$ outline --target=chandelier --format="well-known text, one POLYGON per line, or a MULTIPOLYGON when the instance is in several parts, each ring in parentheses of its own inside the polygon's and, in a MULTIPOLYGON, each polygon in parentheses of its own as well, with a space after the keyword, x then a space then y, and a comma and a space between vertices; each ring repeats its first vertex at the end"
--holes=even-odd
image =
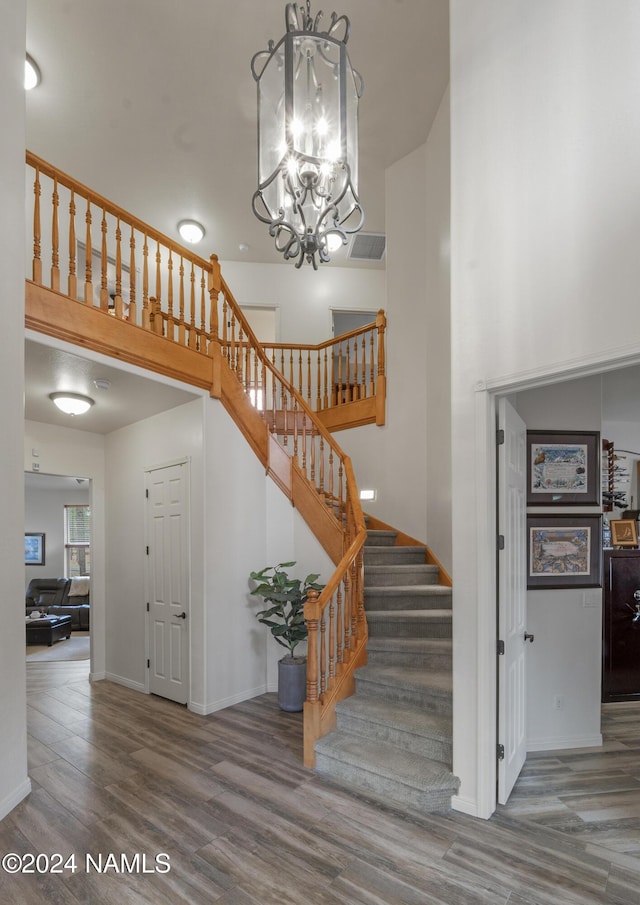
POLYGON ((309 0, 305 4, 287 3, 285 13, 286 33, 276 46, 270 39, 267 50, 255 53, 250 67, 258 88, 258 188, 253 197, 252 207, 258 219, 267 224, 278 250, 286 260, 295 259, 297 269, 306 261, 317 270, 318 262, 329 262, 331 252, 347 243, 349 234, 357 232, 363 225, 364 213, 358 199, 358 102, 363 90, 362 77, 351 67, 346 48, 351 27, 348 18, 333 13, 327 30, 320 30, 322 12, 312 19, 309 0))

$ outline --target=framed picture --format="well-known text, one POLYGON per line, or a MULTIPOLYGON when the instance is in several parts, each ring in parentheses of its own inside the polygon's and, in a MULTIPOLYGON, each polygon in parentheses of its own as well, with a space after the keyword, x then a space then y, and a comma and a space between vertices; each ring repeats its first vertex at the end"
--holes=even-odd
POLYGON ((610 519, 611 537, 611 542, 613 546, 628 547, 638 547, 638 540, 637 521, 630 519, 610 519))
POLYGON ((45 565, 45 533, 25 533, 25 565, 29 565, 33 566, 40 565, 45 565))
POLYGON ((568 432, 531 430, 527 432, 527 506, 600 505, 600 432, 568 432))
POLYGON ((528 589, 596 587, 601 586, 602 541, 602 515, 527 515, 527 585, 528 589))

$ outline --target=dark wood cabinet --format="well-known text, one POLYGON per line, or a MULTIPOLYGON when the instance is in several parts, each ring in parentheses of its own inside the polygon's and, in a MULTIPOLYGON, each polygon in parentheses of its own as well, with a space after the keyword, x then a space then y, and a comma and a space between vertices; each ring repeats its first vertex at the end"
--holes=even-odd
POLYGON ((635 600, 634 593, 640 590, 640 550, 605 550, 604 567, 603 655, 602 700, 608 702, 640 699, 640 600, 635 600))

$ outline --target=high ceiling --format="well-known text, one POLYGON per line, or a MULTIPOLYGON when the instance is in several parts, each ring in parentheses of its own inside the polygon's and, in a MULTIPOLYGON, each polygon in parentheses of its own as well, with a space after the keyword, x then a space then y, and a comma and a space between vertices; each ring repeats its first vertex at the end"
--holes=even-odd
MULTIPOLYGON (((249 66, 253 55, 284 34, 284 0, 56 0, 28 0, 27 49, 41 67, 42 85, 27 95, 27 146, 33 152, 175 239, 180 219, 192 218, 204 223, 207 234, 196 250, 205 257, 215 251, 222 260, 281 261, 266 230, 250 210, 256 179, 256 88, 249 66), (250 245, 247 252, 238 250, 241 243, 250 245)), ((384 169, 424 142, 448 82, 448 0, 334 0, 313 0, 311 12, 346 14, 351 19, 350 60, 364 78, 365 90, 360 106, 360 195, 366 214, 365 231, 385 232, 384 169)), ((343 250, 334 256, 335 264, 348 264, 343 250)))

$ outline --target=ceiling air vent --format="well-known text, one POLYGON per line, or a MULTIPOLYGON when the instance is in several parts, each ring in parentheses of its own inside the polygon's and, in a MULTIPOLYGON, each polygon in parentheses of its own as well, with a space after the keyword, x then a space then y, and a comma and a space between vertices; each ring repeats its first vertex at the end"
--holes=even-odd
POLYGON ((385 234, 365 233, 360 232, 354 235, 348 254, 349 259, 365 261, 382 261, 384 257, 386 246, 386 238, 385 234))

